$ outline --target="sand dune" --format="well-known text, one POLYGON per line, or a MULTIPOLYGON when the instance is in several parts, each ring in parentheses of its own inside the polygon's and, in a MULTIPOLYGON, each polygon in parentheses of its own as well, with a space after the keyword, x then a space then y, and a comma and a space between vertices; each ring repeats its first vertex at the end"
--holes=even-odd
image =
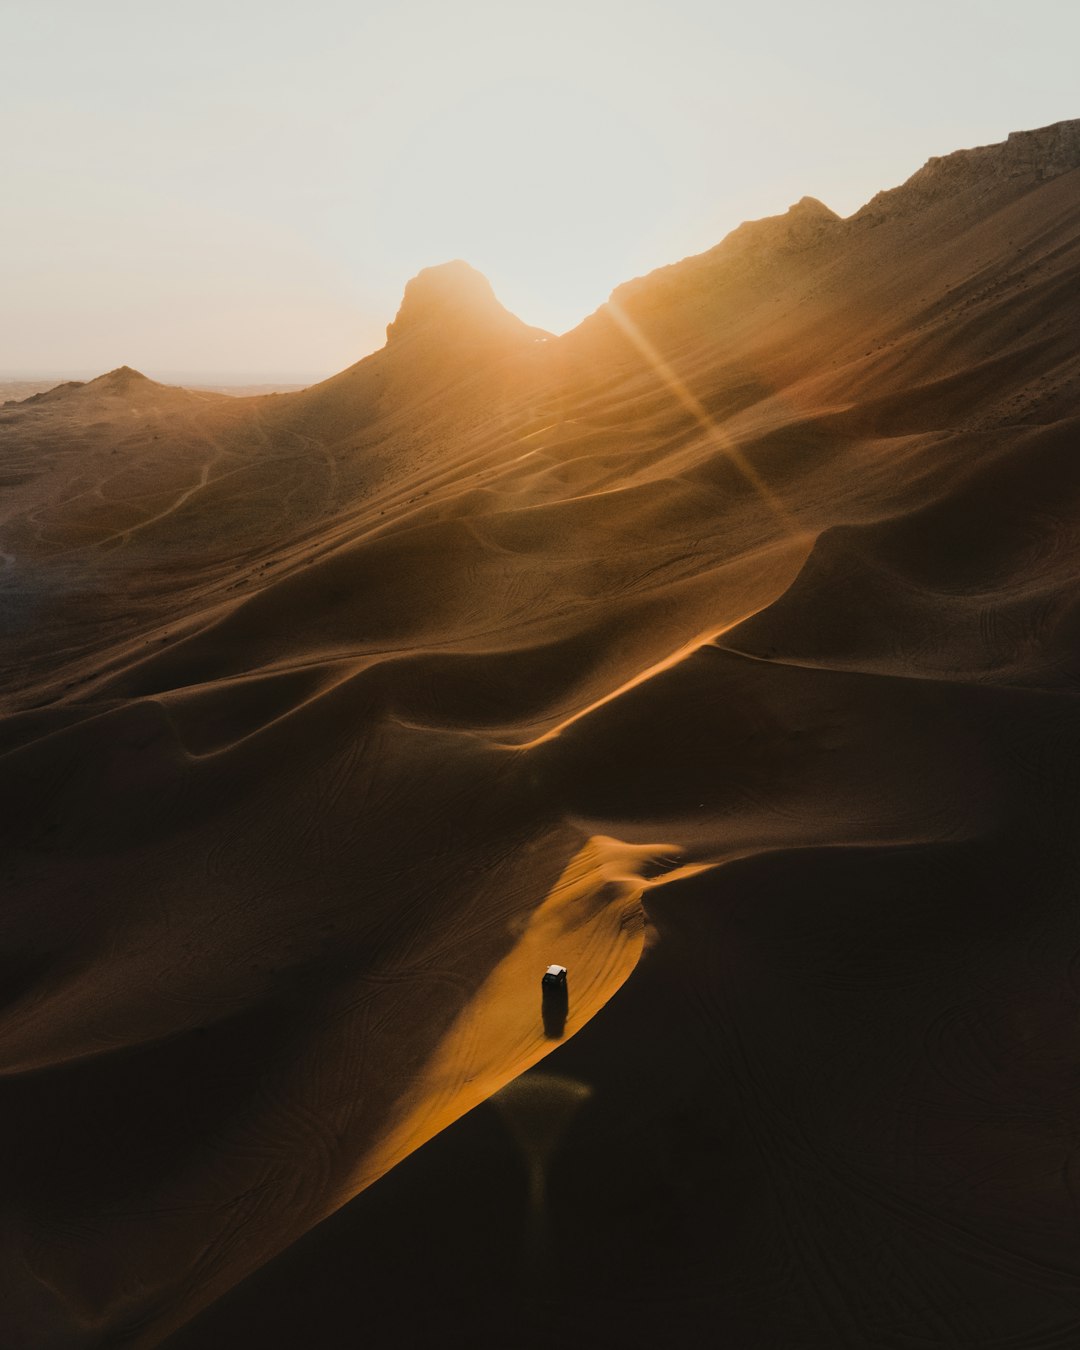
POLYGON ((1074 1201, 1076 887, 1080 361, 1080 122, 941 158, 845 221, 809 197, 784 216, 742 226, 712 251, 628 284, 575 331, 556 339, 512 317, 465 263, 427 270, 409 284, 385 348, 325 383, 294 394, 239 399, 160 386, 127 368, 0 408, 0 603, 8 678, 0 726, 3 907, 0 1127, 15 1167, 4 1199, 1 1344, 15 1347, 391 1345, 594 1345, 887 1346, 1070 1346, 1080 1338, 1080 1262, 1074 1201), (570 966, 570 1014, 561 1040, 544 1033, 538 978, 550 960, 570 966))

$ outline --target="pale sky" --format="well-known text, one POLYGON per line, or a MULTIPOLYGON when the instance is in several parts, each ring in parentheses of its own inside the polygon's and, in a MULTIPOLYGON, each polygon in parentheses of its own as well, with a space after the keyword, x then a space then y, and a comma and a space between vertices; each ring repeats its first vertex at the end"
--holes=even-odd
POLYGON ((777 213, 808 193, 845 215, 937 155, 1080 114, 1080 4, 1075 0, 770 0, 548 0, 543 6, 503 0, 305 0, 0 0, 0 374, 90 375, 127 363, 158 379, 321 379, 381 345, 406 281, 422 267, 460 257, 486 273, 502 302, 528 322, 560 332, 574 326, 622 281, 711 246, 742 220, 777 213))

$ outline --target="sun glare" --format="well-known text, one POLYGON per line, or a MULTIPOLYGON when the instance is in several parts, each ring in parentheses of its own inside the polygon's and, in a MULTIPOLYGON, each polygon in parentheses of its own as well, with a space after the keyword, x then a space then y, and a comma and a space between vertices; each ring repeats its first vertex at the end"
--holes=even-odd
POLYGON ((906 17, 881 19, 890 44, 865 59, 865 7, 848 0, 769 11, 677 0, 552 0, 542 8, 475 0, 358 7, 339 0, 222 5, 205 0, 135 10, 123 0, 65 3, 16 7, 4 36, 18 56, 0 83, 0 116, 13 130, 2 147, 4 249, 0 262, 0 369, 89 372, 128 363, 153 372, 327 375, 380 346, 407 280, 423 268, 461 257, 486 274, 503 303, 525 321, 558 333, 574 326, 626 280, 710 247, 743 220, 776 213, 808 193, 846 215, 884 184, 902 181, 936 148, 1067 116, 1075 83, 1069 42, 1025 65, 1018 50, 1028 38, 1009 31, 1009 80, 988 80, 986 63, 957 58, 972 42, 965 5, 936 14, 932 45, 906 17), (913 68, 926 95, 916 119, 909 112, 913 68))
POLYGON ((613 250, 612 243, 627 233, 627 222, 640 216, 641 181, 648 180, 660 194, 671 192, 672 165, 664 147, 643 123, 635 124, 603 97, 546 79, 495 82, 484 89, 467 91, 440 110, 437 119, 411 119, 401 131, 393 174, 395 206, 385 219, 387 255, 407 250, 416 269, 452 257, 464 257, 490 278, 502 302, 528 322, 560 333, 597 307, 626 275, 628 259, 613 250))

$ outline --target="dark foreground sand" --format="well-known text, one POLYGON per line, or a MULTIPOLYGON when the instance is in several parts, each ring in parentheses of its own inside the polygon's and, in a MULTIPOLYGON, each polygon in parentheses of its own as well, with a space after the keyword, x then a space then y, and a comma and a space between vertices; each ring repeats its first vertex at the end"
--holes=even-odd
POLYGON ((1 724, 0 1134, 8 1163, 0 1208, 0 1347, 387 1347, 391 1346, 1072 1347, 1080 1343, 1080 926, 1077 855, 1080 639, 1080 123, 940 159, 845 222, 809 198, 782 217, 743 226, 713 251, 628 285, 575 332, 554 340, 514 320, 463 263, 412 281, 383 351, 310 391, 242 400, 157 386, 128 368, 0 410, 0 604, 8 687, 1 724), (570 1013, 562 1043, 545 1036, 537 982, 551 959, 570 966, 570 1013))

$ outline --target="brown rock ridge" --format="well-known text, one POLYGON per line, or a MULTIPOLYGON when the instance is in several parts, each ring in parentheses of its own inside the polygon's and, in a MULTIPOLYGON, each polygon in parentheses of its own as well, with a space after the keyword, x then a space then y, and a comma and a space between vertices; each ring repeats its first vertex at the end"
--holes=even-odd
POLYGON ((742 223, 710 250, 620 285, 610 299, 621 306, 654 299, 664 304, 705 287, 756 282, 766 285, 799 254, 798 266, 825 265, 842 253, 863 230, 907 217, 925 216, 927 229, 941 228, 947 216, 950 229, 975 218, 1047 181, 1074 172, 1080 165, 1080 118, 1035 130, 1010 133, 1007 141, 932 158, 900 186, 880 192, 851 216, 843 219, 814 197, 804 197, 782 215, 742 223))
POLYGON ((387 346, 420 337, 430 341, 452 344, 458 342, 471 345, 489 342, 507 343, 532 341, 550 336, 543 330, 528 326, 499 303, 488 280, 465 261, 457 260, 424 269, 407 283, 401 305, 395 318, 387 327, 387 346))
POLYGON ((931 157, 926 164, 899 187, 879 192, 852 217, 852 221, 879 220, 887 215, 906 214, 923 210, 930 204, 974 188, 982 195, 990 196, 1025 188, 1080 169, 1080 118, 1060 122, 1040 129, 1010 133, 1005 142, 956 151, 948 155, 931 157))

